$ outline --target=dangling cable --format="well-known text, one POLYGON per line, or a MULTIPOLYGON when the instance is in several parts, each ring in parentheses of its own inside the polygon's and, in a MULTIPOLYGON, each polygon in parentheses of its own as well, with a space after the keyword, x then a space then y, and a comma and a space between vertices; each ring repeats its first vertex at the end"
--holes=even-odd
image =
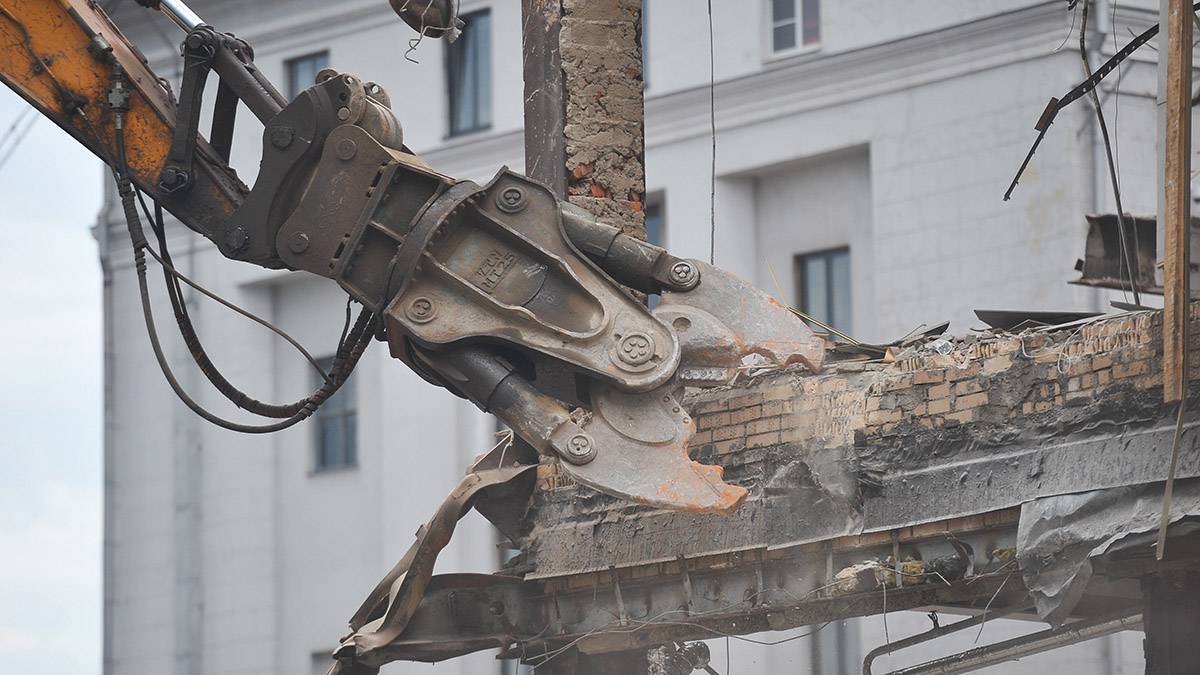
MULTIPOLYGON (((143 230, 137 204, 138 196, 129 176, 126 152, 124 118, 129 103, 127 97, 123 103, 110 103, 114 113, 116 156, 113 170, 133 250, 144 318, 152 348, 161 371, 174 392, 187 407, 207 421, 227 429, 243 433, 269 433, 286 429, 309 417, 344 384, 371 340, 377 321, 376 317, 364 309, 356 323, 339 346, 332 371, 319 389, 301 402, 298 409, 282 421, 267 425, 249 425, 226 420, 208 411, 185 392, 173 373, 164 354, 156 329, 147 281, 145 255, 147 251, 164 265, 164 273, 173 278, 168 284, 168 293, 174 306, 183 307, 181 314, 186 317, 186 310, 183 306, 179 279, 208 294, 170 266, 168 257, 160 258, 150 247, 143 230)), ((118 84, 124 74, 118 65, 114 65, 114 85, 118 84)), ((152 219, 157 234, 161 223, 152 219)), ((250 404, 257 402, 246 396, 243 402, 250 404)), ((269 409, 281 409, 286 407, 259 405, 269 409)), ((229 385, 238 395, 245 396, 229 385)))

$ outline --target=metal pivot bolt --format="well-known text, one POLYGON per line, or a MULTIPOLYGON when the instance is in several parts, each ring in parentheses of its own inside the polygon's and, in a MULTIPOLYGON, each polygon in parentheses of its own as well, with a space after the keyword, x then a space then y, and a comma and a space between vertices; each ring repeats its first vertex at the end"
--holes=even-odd
POLYGON ((310 243, 308 235, 304 233, 295 233, 290 237, 288 245, 292 253, 297 254, 303 254, 308 248, 310 243))
POLYGON ((679 261, 672 266, 670 274, 671 280, 676 285, 681 288, 688 289, 694 287, 699 280, 699 273, 695 265, 687 261, 679 261))
POLYGON ((524 209, 527 204, 527 197, 524 189, 514 186, 504 188, 497 196, 496 201, 498 208, 507 213, 515 213, 524 209))
POLYGON ((269 135, 270 141, 274 147, 281 150, 289 147, 292 143, 296 134, 292 127, 282 126, 272 127, 269 135))
POLYGON ((436 307, 431 299, 424 297, 420 297, 413 300, 407 308, 406 313, 409 319, 416 323, 427 323, 435 318, 436 314, 436 307))
POLYGON ((350 119, 351 113, 350 109, 346 107, 342 107, 338 109, 336 115, 338 120, 344 122, 350 119))
POLYGON ((644 333, 634 332, 623 337, 618 345, 617 354, 620 362, 630 366, 640 366, 646 364, 652 359, 655 349, 655 343, 652 337, 644 333))
POLYGON ((338 142, 335 151, 338 157, 344 161, 348 161, 354 158, 357 153, 357 145, 353 139, 348 138, 344 138, 338 142))
POLYGON ((596 451, 595 444, 587 434, 579 433, 572 436, 568 441, 566 445, 566 450, 565 459, 573 464, 582 465, 590 462, 596 457, 596 451))

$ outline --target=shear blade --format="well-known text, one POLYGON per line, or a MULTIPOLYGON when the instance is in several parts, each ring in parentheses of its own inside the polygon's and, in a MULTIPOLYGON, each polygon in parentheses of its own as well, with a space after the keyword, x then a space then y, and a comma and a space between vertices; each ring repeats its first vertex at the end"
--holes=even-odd
POLYGON ((639 503, 675 510, 699 512, 727 512, 737 507, 748 494, 745 488, 724 483, 722 467, 696 463, 688 457, 688 442, 695 430, 694 422, 676 399, 663 388, 643 394, 628 394, 597 384, 592 392, 593 413, 583 427, 596 443, 596 459, 585 465, 562 464, 563 470, 579 482, 603 492, 639 503))

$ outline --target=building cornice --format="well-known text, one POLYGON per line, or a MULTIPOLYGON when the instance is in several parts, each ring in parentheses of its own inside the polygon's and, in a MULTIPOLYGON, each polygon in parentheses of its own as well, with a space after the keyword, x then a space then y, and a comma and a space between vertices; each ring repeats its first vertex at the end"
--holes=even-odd
MULTIPOLYGON (((716 83, 717 130, 732 129, 805 112, 878 96, 1028 60, 1054 56, 1056 46, 1063 42, 1069 16, 1059 1, 1047 2, 880 44, 832 54, 812 53, 766 65, 761 72, 716 83)), ((665 145, 710 134, 709 88, 705 85, 652 97, 647 100, 647 147, 665 145)), ((1153 12, 1127 7, 1119 12, 1117 26, 1153 23, 1153 12)))

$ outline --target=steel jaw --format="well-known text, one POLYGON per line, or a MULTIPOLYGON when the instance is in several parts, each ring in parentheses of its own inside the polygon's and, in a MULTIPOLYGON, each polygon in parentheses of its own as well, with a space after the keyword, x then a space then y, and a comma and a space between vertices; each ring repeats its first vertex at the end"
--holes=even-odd
POLYGON ((676 332, 681 346, 681 361, 675 376, 665 385, 646 393, 626 393, 597 381, 591 386, 591 415, 574 415, 571 434, 580 429, 590 445, 584 454, 561 437, 550 444, 560 453, 562 470, 577 481, 605 493, 645 504, 674 510, 724 513, 736 508, 748 494, 745 488, 724 483, 722 467, 702 464, 689 459, 688 448, 697 426, 680 401, 685 387, 715 387, 729 384, 748 371, 782 368, 799 362, 815 372, 823 363, 826 344, 782 304, 736 276, 700 261, 687 261, 699 271, 701 282, 688 292, 666 293, 652 314, 676 332))

